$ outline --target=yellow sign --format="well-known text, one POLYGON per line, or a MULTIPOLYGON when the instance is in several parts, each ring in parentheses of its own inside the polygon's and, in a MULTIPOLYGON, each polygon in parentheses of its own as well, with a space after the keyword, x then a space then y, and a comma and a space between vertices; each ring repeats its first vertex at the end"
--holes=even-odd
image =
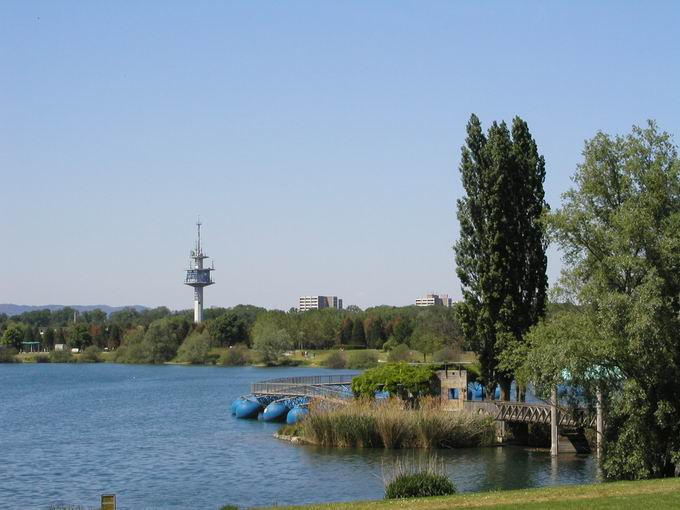
POLYGON ((101 510, 116 510, 116 496, 112 494, 101 495, 101 510))

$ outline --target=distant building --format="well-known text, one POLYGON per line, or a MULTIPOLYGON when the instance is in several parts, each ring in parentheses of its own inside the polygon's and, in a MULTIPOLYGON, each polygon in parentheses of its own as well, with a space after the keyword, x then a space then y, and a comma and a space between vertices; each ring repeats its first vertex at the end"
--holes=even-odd
POLYGON ((343 309, 343 300, 335 296, 300 296, 298 302, 298 310, 302 312, 308 310, 328 308, 343 309))
POLYGON ((416 299, 415 304, 422 307, 439 305, 448 307, 452 306, 452 299, 446 294, 438 294, 430 293, 423 297, 416 299))

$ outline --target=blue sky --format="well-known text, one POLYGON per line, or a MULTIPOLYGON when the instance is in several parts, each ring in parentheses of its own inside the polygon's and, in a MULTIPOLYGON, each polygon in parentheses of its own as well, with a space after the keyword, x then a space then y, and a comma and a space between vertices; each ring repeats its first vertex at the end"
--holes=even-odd
MULTIPOLYGON (((206 291, 206 305, 228 306, 244 303, 288 309, 300 294, 335 294, 362 307, 380 304, 403 305, 432 289, 460 296, 451 249, 458 232, 454 201, 462 194, 458 165, 465 124, 473 111, 487 124, 519 115, 527 121, 547 162, 546 195, 555 208, 580 159, 583 142, 598 130, 621 134, 653 117, 666 130, 680 137, 680 37, 680 5, 676 2, 469 2, 459 1, 123 2, 5 1, 0 4, 0 302, 166 305, 174 309, 191 307, 192 291, 181 284, 199 213, 203 221, 206 252, 215 259, 217 284, 206 291)), ((560 269, 559 254, 550 250, 550 272, 553 282, 560 269)))

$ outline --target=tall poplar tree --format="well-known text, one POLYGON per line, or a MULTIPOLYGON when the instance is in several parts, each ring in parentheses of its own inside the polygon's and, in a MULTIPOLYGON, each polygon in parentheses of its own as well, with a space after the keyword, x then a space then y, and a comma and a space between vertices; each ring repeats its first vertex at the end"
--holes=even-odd
POLYGON ((467 126, 466 144, 462 149, 460 169, 465 196, 457 201, 460 236, 454 247, 458 274, 462 287, 463 301, 456 310, 465 338, 479 356, 483 381, 489 395, 493 395, 496 385, 500 384, 503 398, 508 397, 512 374, 499 368, 499 355, 506 348, 522 341, 526 332, 545 312, 547 281, 546 235, 542 217, 547 205, 544 200, 545 164, 525 122, 518 117, 513 120, 512 134, 504 122, 493 124, 485 137, 478 117, 473 114, 467 126))

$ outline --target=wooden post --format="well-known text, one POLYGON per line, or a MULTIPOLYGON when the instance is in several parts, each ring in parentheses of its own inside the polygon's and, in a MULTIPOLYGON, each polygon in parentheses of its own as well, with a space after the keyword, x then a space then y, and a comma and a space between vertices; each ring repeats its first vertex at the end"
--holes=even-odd
POLYGON ((601 459, 602 453, 602 449, 604 428, 603 409, 603 399, 602 390, 598 387, 596 394, 597 398, 596 413, 596 445, 597 457, 601 459))
POLYGON ((559 452, 558 444, 559 440, 558 431, 558 420, 557 397, 557 388, 553 387, 551 394, 551 456, 557 456, 559 452))

